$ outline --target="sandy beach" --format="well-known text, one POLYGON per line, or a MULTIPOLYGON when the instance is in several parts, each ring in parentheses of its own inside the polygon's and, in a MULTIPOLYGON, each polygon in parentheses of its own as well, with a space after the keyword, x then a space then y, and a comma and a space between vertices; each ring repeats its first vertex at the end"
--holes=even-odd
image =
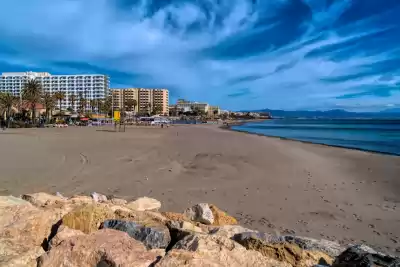
POLYGON ((130 127, 123 133, 111 132, 112 128, 105 127, 56 129, 10 129, 0 133, 0 195, 16 195, 42 191, 54 193, 58 191, 67 196, 80 193, 87 194, 94 191, 110 195, 133 198, 141 196, 154 197, 162 202, 165 210, 180 212, 195 203, 206 202, 215 204, 237 218, 243 226, 263 231, 285 233, 328 239, 345 243, 364 242, 377 249, 400 256, 400 157, 365 152, 278 139, 224 130, 215 125, 191 125, 166 128, 144 127, 140 128, 130 127))

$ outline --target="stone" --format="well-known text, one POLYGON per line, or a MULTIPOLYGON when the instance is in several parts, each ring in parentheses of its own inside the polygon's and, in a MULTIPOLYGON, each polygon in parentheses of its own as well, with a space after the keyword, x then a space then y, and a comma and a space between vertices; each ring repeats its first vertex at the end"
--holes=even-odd
POLYGON ((301 267, 306 267, 313 266, 317 264, 330 264, 334 261, 330 256, 325 253, 318 250, 305 250, 301 248, 296 244, 285 242, 284 237, 258 232, 246 232, 237 234, 232 238, 249 250, 254 250, 259 252, 266 257, 275 259, 279 261, 288 263, 292 266, 301 267))
POLYGON ((307 250, 317 250, 322 251, 329 255, 329 256, 334 257, 338 256, 344 249, 340 244, 328 240, 322 239, 319 240, 311 238, 305 237, 287 235, 287 236, 282 237, 284 238, 286 242, 298 245, 301 248, 307 250))
POLYGON ((189 220, 185 215, 181 213, 167 212, 161 212, 161 215, 165 217, 167 220, 174 221, 179 221, 179 222, 183 221, 187 221, 189 220))
POLYGON ((92 191, 91 196, 93 200, 93 201, 98 202, 107 202, 107 197, 104 195, 94 192, 93 193, 92 191))
POLYGON ((214 205, 209 205, 210 208, 212 212, 214 219, 213 225, 219 225, 217 226, 228 225, 234 225, 238 224, 237 220, 233 217, 229 215, 224 211, 220 210, 219 208, 214 205))
POLYGON ((209 234, 213 234, 228 238, 231 238, 237 234, 241 233, 250 232, 256 232, 256 231, 245 228, 239 225, 222 225, 224 226, 216 227, 215 227, 209 231, 209 234))
POLYGON ((62 224, 72 229, 79 230, 87 234, 98 230, 102 222, 108 219, 114 219, 116 215, 115 216, 114 212, 105 206, 99 205, 83 205, 70 212, 62 217, 62 224))
POLYGON ((159 226, 160 224, 165 225, 167 221, 167 219, 160 214, 155 212, 149 211, 136 211, 130 210, 128 211, 119 209, 115 211, 115 219, 131 221, 140 224, 144 226, 159 226))
POLYGON ((41 245, 46 241, 51 231, 53 226, 59 219, 56 214, 50 211, 37 208, 30 203, 24 200, 10 196, 8 197, 0 197, 0 266, 36 266, 36 258, 41 255, 44 251, 41 245))
POLYGON ((48 205, 53 205, 59 203, 64 203, 65 201, 65 199, 58 196, 53 195, 41 192, 42 193, 26 194, 22 195, 22 199, 23 199, 29 202, 33 205, 39 207, 45 206, 48 205))
POLYGON ((400 267, 400 259, 392 256, 382 254, 373 250, 373 249, 363 245, 356 245, 348 248, 342 253, 338 256, 336 258, 332 266, 333 267, 351 267, 355 266, 360 267, 400 267))
POLYGON ((143 197, 131 202, 130 202, 126 205, 127 207, 133 210, 142 211, 151 211, 158 210, 160 207, 161 209, 161 202, 155 199, 146 197, 143 197))
POLYGON ((211 225, 214 221, 214 217, 212 212, 208 204, 206 203, 199 203, 201 204, 197 204, 190 208, 186 210, 185 209, 184 215, 188 218, 193 221, 202 223, 207 225, 211 225))
POLYGON ((234 241, 224 237, 213 235, 201 235, 196 234, 186 236, 175 244, 171 250, 161 260, 156 266, 159 267, 176 267, 185 266, 202 267, 209 266, 244 267, 269 267, 273 266, 278 267, 291 267, 289 264, 277 261, 273 259, 264 257, 258 251, 247 250, 242 246, 234 241))
POLYGON ((77 205, 88 204, 93 204, 94 202, 94 201, 91 197, 87 196, 74 196, 68 199, 68 201, 69 203, 77 205))
POLYGON ((167 248, 167 247, 171 240, 170 233, 167 227, 161 224, 157 225, 153 224, 150 226, 144 226, 132 221, 114 220, 107 220, 102 224, 102 228, 106 228, 122 231, 128 233, 128 235, 137 240, 143 243, 146 247, 150 249, 159 248, 167 248))
POLYGON ((159 257, 160 251, 147 251, 143 244, 129 237, 126 233, 109 229, 104 229, 95 232, 89 235, 80 235, 69 238, 43 255, 38 260, 38 267, 91 267, 96 266, 143 267, 151 266, 156 262, 159 257))
POLYGON ((116 198, 112 198, 111 201, 111 203, 116 205, 123 206, 127 204, 128 203, 127 200, 123 199, 116 198))
POLYGON ((72 229, 64 225, 61 225, 57 230, 57 231, 54 237, 51 238, 51 240, 49 240, 49 249, 58 245, 62 242, 72 237, 81 235, 85 235, 82 231, 78 230, 72 229))

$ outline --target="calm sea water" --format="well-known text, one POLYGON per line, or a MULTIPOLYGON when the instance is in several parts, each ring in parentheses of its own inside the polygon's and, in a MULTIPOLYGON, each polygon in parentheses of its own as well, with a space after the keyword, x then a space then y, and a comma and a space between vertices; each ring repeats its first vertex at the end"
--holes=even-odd
POLYGON ((255 123, 249 123, 239 126, 233 126, 232 129, 246 132, 262 134, 268 136, 280 137, 297 140, 321 144, 344 147, 363 150, 400 155, 400 120, 377 120, 355 119, 337 119, 333 120, 319 119, 282 119, 278 120, 272 120, 255 123))

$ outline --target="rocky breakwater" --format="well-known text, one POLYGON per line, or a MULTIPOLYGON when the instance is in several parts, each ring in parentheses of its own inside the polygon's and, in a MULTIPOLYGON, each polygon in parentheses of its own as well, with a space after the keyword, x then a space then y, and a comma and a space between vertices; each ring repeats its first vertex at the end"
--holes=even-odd
POLYGON ((224 266, 228 267, 259 266, 291 267, 322 266, 345 267, 351 266, 370 267, 377 266, 400 267, 400 259, 377 252, 368 247, 355 245, 347 247, 343 247, 334 242, 294 236, 279 236, 259 232, 239 226, 236 220, 217 207, 206 203, 201 203, 189 208, 181 213, 159 212, 162 203, 154 199, 143 197, 131 202, 94 193, 89 196, 75 196, 67 198, 60 194, 54 195, 42 193, 24 195, 19 198, 11 196, 0 196, 0 266, 39 266, 43 267, 52 266, 84 267, 95 266, 109 267, 114 266, 224 266))

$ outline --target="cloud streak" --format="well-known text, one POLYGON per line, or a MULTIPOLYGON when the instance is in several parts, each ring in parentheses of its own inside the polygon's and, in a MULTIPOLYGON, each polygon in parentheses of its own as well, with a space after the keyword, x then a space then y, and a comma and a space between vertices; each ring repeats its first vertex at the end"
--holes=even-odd
POLYGON ((99 72, 111 75, 112 87, 168 87, 173 100, 182 97, 218 104, 230 109, 273 108, 290 109, 324 109, 341 107, 347 109, 376 110, 399 101, 400 53, 396 44, 400 43, 400 27, 397 22, 396 11, 400 13, 400 3, 388 0, 386 6, 368 10, 363 9, 360 1, 340 0, 273 0, 269 1, 239 0, 156 1, 144 0, 137 1, 77 0, 6 0, 0 12, 0 71, 14 71, 37 70, 55 73, 75 73, 99 72))

